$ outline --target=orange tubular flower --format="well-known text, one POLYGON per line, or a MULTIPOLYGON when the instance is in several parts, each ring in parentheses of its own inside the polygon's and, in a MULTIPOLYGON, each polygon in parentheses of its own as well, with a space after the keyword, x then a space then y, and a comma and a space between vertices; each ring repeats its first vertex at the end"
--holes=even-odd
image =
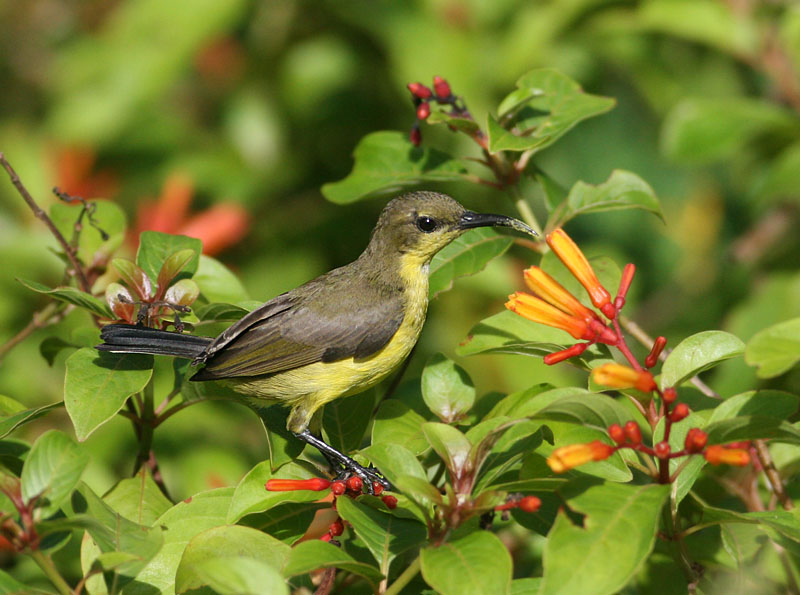
POLYGON ((602 286, 587 259, 575 243, 560 227, 545 237, 549 246, 563 263, 578 280, 587 291, 594 306, 601 310, 607 317, 612 318, 616 314, 616 310, 611 302, 611 297, 608 291, 602 286))
POLYGON ((656 384, 651 373, 645 370, 635 370, 631 367, 615 363, 606 363, 592 370, 592 377, 595 383, 612 388, 635 388, 643 392, 650 392, 656 389, 656 384))
POLYGON ((537 296, 565 312, 588 321, 597 317, 595 313, 583 305, 580 301, 548 274, 539 267, 533 266, 524 271, 524 277, 527 285, 537 296))
POLYGON ((594 338, 594 334, 585 320, 562 311, 539 298, 522 292, 517 292, 509 296, 509 301, 504 305, 510 310, 534 322, 561 329, 567 332, 576 339, 590 340, 594 338))
POLYGON ((547 460, 548 466, 556 473, 562 473, 581 465, 591 462, 605 460, 614 453, 615 448, 598 440, 589 443, 575 444, 555 449, 547 460))
POLYGON ((704 457, 710 464, 715 465, 724 464, 738 466, 747 466, 750 462, 750 455, 746 450, 733 448, 729 449, 719 445, 714 445, 708 447, 704 452, 704 457))
POLYGON ((321 491, 326 489, 331 485, 331 481, 323 478, 314 478, 302 480, 292 479, 278 479, 274 478, 267 481, 265 485, 266 491, 289 491, 302 490, 321 491))

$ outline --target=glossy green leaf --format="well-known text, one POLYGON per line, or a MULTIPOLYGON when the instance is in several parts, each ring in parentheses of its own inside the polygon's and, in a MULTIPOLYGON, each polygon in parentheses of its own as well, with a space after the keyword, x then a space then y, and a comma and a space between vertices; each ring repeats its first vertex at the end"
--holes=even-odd
POLYGON ((40 436, 34 443, 26 459, 21 476, 21 491, 23 499, 28 502, 34 497, 38 498, 37 506, 45 517, 56 511, 64 500, 68 498, 77 485, 83 472, 89 461, 89 456, 84 450, 65 434, 56 430, 49 430, 40 436))
POLYGON ((728 158, 757 135, 776 131, 791 132, 798 124, 789 112, 773 103, 744 97, 726 97, 722 98, 689 98, 681 100, 667 116, 662 127, 661 142, 664 152, 673 159, 696 163, 705 163, 728 158))
POLYGON ((442 354, 436 354, 428 360, 422 374, 422 393, 424 401, 430 410, 443 421, 452 422, 463 418, 471 408, 475 400, 476 392, 473 383, 465 371, 451 360, 442 354))
POLYGON ((456 428, 442 423, 428 422, 423 425, 423 433, 434 450, 445 463, 454 481, 472 470, 470 455, 472 445, 465 435, 456 428))
POLYGON ((0 570, 0 595, 52 595, 51 591, 43 590, 25 584, 19 581, 3 570, 0 570))
POLYGON ((141 525, 151 525, 173 505, 157 486, 151 475, 146 469, 142 469, 134 477, 121 479, 103 498, 106 503, 123 517, 141 525))
POLYGON ((175 591, 181 593, 206 586, 210 586, 209 579, 213 582, 216 572, 204 572, 204 568, 208 570, 207 565, 224 560, 235 566, 238 559, 247 559, 265 564, 270 567, 280 576, 279 572, 288 559, 290 552, 289 546, 271 536, 252 528, 234 525, 214 527, 206 530, 194 536, 186 546, 175 575, 175 591))
POLYGON ((232 304, 215 302, 213 303, 193 308, 194 313, 201 322, 234 322, 238 320, 248 313, 248 310, 240 306, 232 304))
POLYGON ((451 289, 456 278, 471 275, 481 271, 490 261, 504 253, 513 243, 512 239, 489 228, 476 228, 468 231, 454 240, 437 253, 430 264, 429 283, 429 295, 432 300, 440 293, 451 289))
POLYGON ((323 427, 328 443, 341 452, 348 453, 359 448, 372 416, 375 400, 373 391, 368 391, 343 399, 338 399, 326 404, 323 413, 323 427))
MULTIPOLYGON (((289 588, 279 571, 268 564, 256 558, 239 556, 226 556, 206 559, 202 565, 198 565, 192 568, 194 582, 204 585, 214 593, 220 595, 238 595, 254 593, 268 593, 272 595, 289 595, 289 588)), ((186 589, 184 584, 176 585, 176 593, 193 592, 186 589)))
POLYGON ((475 120, 463 117, 455 116, 450 113, 451 107, 439 106, 431 101, 432 110, 426 121, 430 125, 443 123, 459 131, 465 132, 467 134, 472 135, 480 131, 480 126, 475 120))
POLYGON ((152 281, 157 279, 164 263, 168 261, 173 255, 183 250, 192 250, 194 255, 182 268, 182 272, 178 274, 178 278, 190 277, 197 271, 199 264, 199 256, 202 252, 202 244, 201 240, 187 236, 175 235, 152 231, 145 231, 140 234, 136 260, 136 264, 144 270, 152 281))
POLYGON ((330 508, 330 503, 324 502, 292 502, 279 505, 262 512, 248 515, 239 520, 239 524, 254 528, 264 532, 281 541, 290 545, 294 543, 306 533, 311 525, 317 511, 330 508))
POLYGON ((617 592, 625 586, 650 553, 654 544, 662 507, 669 494, 669 486, 655 485, 592 484, 588 483, 564 488, 561 492, 571 510, 586 515, 581 526, 575 526, 565 513, 560 513, 548 537, 544 554, 544 575, 540 593, 593 593, 598 595, 617 592))
POLYGON ((283 570, 284 576, 289 577, 308 573, 316 569, 333 567, 338 568, 361 575, 375 585, 381 581, 383 575, 374 566, 358 561, 340 548, 319 540, 310 540, 299 544, 292 549, 289 559, 283 570))
POLYGON ((53 410, 63 406, 63 402, 59 402, 31 409, 20 411, 6 416, 0 417, 0 438, 4 438, 18 428, 30 422, 40 418, 53 410))
POLYGON ((716 421, 707 425, 704 430, 708 435, 708 444, 723 444, 748 440, 763 439, 771 439, 778 442, 785 442, 795 444, 800 444, 800 429, 785 421, 777 418, 760 415, 741 415, 734 418, 716 421))
POLYGON ((531 419, 549 420, 577 424, 604 431, 612 424, 624 425, 631 417, 631 413, 611 397, 605 395, 588 393, 573 396, 568 394, 546 406, 533 415, 531 419))
POLYGON ((308 468, 294 463, 286 464, 273 474, 270 470, 270 461, 264 461, 251 469, 239 483, 236 487, 227 512, 228 523, 235 523, 245 515, 265 511, 276 506, 289 502, 311 502, 324 498, 326 493, 307 490, 299 490, 284 492, 270 492, 265 489, 266 481, 272 478, 291 479, 307 479, 320 475, 312 473, 308 468))
POLYGON ((378 443, 371 446, 361 451, 376 467, 380 469, 391 483, 395 483, 395 479, 401 475, 410 475, 425 480, 426 476, 425 470, 415 455, 400 443, 378 443))
POLYGON ((461 595, 465 593, 485 595, 499 595, 511 592, 512 562, 509 552, 497 536, 487 531, 476 531, 459 539, 448 541, 438 547, 428 546, 420 552, 422 576, 431 587, 443 595, 461 595))
POLYGON ((427 538, 427 528, 422 524, 413 520, 398 518, 390 514, 384 513, 362 503, 346 498, 337 499, 337 510, 342 519, 350 523, 356 534, 364 543, 375 559, 382 574, 388 576, 392 561, 400 554, 422 543, 427 538))
POLYGON ((550 69, 539 69, 525 74, 516 83, 519 89, 502 102, 498 111, 501 121, 488 117, 489 148, 493 152, 505 150, 520 151, 538 151, 552 144, 581 121, 608 111, 616 104, 613 99, 585 93, 576 82, 560 72, 550 69))
POLYGON ((788 419, 797 411, 800 404, 800 396, 780 391, 770 390, 759 390, 757 391, 749 391, 729 398, 719 404, 713 411, 711 416, 708 420, 709 424, 723 420, 735 418, 739 416, 766 416, 784 420, 788 419))
POLYGON ((198 285, 202 294, 209 302, 240 303, 250 298, 239 277, 219 261, 201 253, 198 268, 192 278, 198 285))
POLYGON ((702 513, 700 524, 742 523, 757 524, 771 528, 794 542, 800 542, 800 512, 796 508, 788 511, 779 509, 770 511, 742 512, 714 507, 700 502, 702 513))
POLYGON ((677 345, 669 355, 662 366, 660 382, 662 388, 678 386, 686 380, 726 360, 740 356, 744 350, 744 343, 732 334, 721 331, 703 331, 687 338, 677 345))
POLYGON ((144 389, 153 375, 153 356, 138 354, 114 354, 106 352, 99 352, 92 348, 81 348, 66 359, 66 374, 64 384, 65 406, 74 426, 77 438, 81 441, 85 440, 93 431, 116 415, 130 396, 144 389))
POLYGON ((340 204, 352 202, 373 195, 393 192, 423 182, 436 182, 460 180, 467 171, 462 164, 445 153, 429 148, 418 148, 413 146, 403 133, 398 132, 382 131, 369 134, 362 138, 354 152, 355 164, 350 174, 340 181, 323 185, 322 192, 327 199, 340 204))
POLYGON ((110 308, 104 301, 80 290, 72 287, 64 287, 50 288, 40 283, 28 280, 18 279, 20 283, 29 289, 38 293, 46 294, 57 300, 73 305, 86 310, 95 315, 104 318, 113 318, 110 308))
MULTIPOLYGON (((266 433, 269 460, 272 470, 276 470, 286 463, 295 459, 303 451, 305 444, 290 433, 286 428, 287 410, 283 406, 277 405, 263 406, 250 403, 251 408, 256 412, 266 433)), ((205 383, 188 383, 196 385, 205 383)))
POLYGON ((757 375, 761 378, 771 378, 783 374, 797 364, 800 359, 800 318, 796 318, 771 326, 761 331, 752 337, 745 348, 745 363, 758 368, 757 375))
POLYGON ((233 488, 222 488, 197 494, 175 505, 162 515, 154 524, 162 529, 165 542, 158 552, 137 575, 135 580, 125 586, 124 593, 128 595, 149 595, 155 592, 168 593, 174 590, 176 571, 186 546, 194 536, 208 529, 226 524, 226 515, 233 493, 233 488))
POLYGON ((563 226, 566 222, 578 215, 582 214, 633 208, 645 210, 658 216, 663 222, 664 216, 659 201, 651 187, 638 176, 630 172, 622 170, 614 170, 606 182, 595 185, 588 184, 580 181, 573 186, 567 197, 553 213, 547 222, 547 229, 553 229, 563 226))
POLYGON ((381 403, 373 422, 371 440, 372 445, 384 443, 402 445, 414 454, 419 456, 430 447, 422 432, 422 425, 428 420, 398 399, 389 399, 381 403))

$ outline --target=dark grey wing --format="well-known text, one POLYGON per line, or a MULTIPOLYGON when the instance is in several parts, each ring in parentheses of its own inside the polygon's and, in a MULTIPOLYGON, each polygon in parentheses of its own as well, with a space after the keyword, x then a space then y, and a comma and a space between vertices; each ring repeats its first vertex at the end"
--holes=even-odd
POLYGON ((389 342, 403 321, 404 303, 401 294, 352 279, 330 274, 279 297, 246 316, 221 335, 207 350, 206 367, 193 378, 199 380, 272 374, 317 362, 330 362, 352 357, 362 359, 370 356, 389 342), (360 286, 358 291, 353 291, 353 285, 360 286))

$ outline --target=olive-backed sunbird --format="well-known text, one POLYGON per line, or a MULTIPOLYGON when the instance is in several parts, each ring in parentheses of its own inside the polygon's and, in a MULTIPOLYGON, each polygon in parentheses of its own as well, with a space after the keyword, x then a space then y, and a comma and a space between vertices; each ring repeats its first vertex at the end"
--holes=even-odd
POLYGON ((365 468, 312 434, 308 427, 315 413, 329 401, 367 390, 392 372, 409 354, 418 340, 426 315, 429 295, 428 274, 430 261, 437 252, 468 229, 487 226, 503 226, 536 235, 526 224, 508 216, 470 212, 448 195, 421 191, 405 194, 390 201, 382 211, 365 250, 354 262, 333 270, 271 300, 247 314, 215 338, 152 329, 140 325, 110 324, 102 328, 100 350, 118 353, 143 353, 190 358, 194 365, 204 365, 191 381, 224 380, 236 391, 252 398, 276 401, 291 408, 286 426, 297 438, 317 448, 341 476, 355 473, 370 489, 374 480, 391 487, 375 470, 365 468))

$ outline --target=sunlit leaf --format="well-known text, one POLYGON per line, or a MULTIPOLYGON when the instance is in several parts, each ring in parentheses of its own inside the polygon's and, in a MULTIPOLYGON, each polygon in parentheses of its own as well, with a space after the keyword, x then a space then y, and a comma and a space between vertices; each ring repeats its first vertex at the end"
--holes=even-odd
POLYGON ((110 308, 105 301, 72 287, 64 287, 50 288, 40 283, 28 280, 18 279, 19 282, 26 287, 38 293, 46 294, 60 301, 77 306, 86 310, 97 316, 108 319, 113 318, 110 308))
POLYGON ((468 231, 440 250, 431 262, 429 277, 429 294, 431 299, 435 297, 440 293, 451 289, 456 278, 471 275, 483 270, 491 260, 503 254, 511 245, 513 240, 488 228, 476 228, 468 231))
POLYGON ((512 559, 506 547, 494 534, 487 531, 476 531, 459 539, 448 541, 439 546, 430 546, 421 550, 421 573, 426 582, 439 593, 446 595, 459 595, 466 593, 485 595, 499 595, 510 592, 512 575, 512 559))
POLYGON ((770 378, 783 374, 797 364, 800 359, 800 318, 796 318, 771 326, 761 331, 752 337, 745 348, 745 363, 758 368, 757 374, 761 378, 770 378))
POLYGON ((662 367, 660 382, 662 388, 677 386, 689 378, 720 363, 725 360, 740 356, 744 350, 744 343, 732 334, 721 331, 703 331, 685 339, 674 348, 665 361, 662 367))

